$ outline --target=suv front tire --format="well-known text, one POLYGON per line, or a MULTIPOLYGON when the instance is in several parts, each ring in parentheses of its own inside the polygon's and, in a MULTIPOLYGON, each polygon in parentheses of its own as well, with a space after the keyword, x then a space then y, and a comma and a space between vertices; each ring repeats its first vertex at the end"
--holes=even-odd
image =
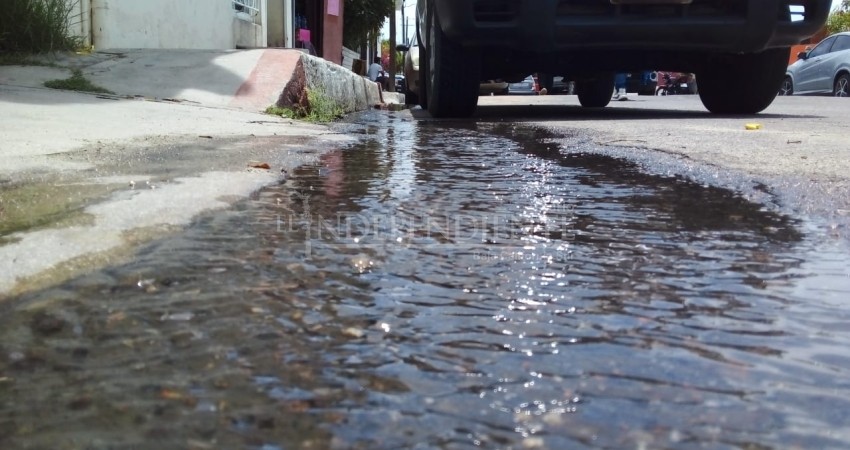
POLYGON ((777 95, 785 77, 785 70, 788 64, 790 48, 771 48, 758 53, 720 55, 712 59, 695 74, 699 85, 699 94, 703 104, 710 112, 720 114, 754 114, 760 112, 769 106, 777 95))

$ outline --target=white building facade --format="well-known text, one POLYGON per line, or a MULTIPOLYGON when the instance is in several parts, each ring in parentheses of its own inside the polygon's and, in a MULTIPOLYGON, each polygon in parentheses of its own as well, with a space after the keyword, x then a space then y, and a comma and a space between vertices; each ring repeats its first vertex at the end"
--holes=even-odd
POLYGON ((284 17, 285 11, 284 4, 291 0, 100 0, 70 0, 76 9, 70 24, 72 30, 97 50, 117 48, 200 49, 223 49, 268 47, 270 34, 274 37, 293 34, 285 32, 285 24, 292 22, 284 17), (270 8, 280 14, 272 23, 274 30, 270 25, 268 14, 270 8))
POLYGON ((356 55, 342 48, 344 0, 74 0, 66 0, 75 7, 69 25, 73 33, 82 37, 86 45, 98 51, 112 49, 202 49, 217 50, 243 48, 297 48, 339 64, 350 63, 356 55))

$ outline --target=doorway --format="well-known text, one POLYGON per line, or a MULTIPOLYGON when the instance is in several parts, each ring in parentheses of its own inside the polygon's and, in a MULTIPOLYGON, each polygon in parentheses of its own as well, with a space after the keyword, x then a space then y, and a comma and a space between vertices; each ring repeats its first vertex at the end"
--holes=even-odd
POLYGON ((324 7, 325 0, 294 0, 293 5, 293 24, 292 28, 295 34, 293 40, 295 48, 299 48, 307 50, 311 55, 322 57, 323 41, 324 7))

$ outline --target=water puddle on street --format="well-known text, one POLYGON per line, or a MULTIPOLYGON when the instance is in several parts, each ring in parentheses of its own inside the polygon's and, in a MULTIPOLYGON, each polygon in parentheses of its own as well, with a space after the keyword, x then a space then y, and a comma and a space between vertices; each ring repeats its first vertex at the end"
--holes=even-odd
POLYGON ((840 301, 850 293, 846 255, 822 252, 801 223, 725 190, 647 174, 626 162, 587 154, 563 154, 538 131, 494 123, 417 122, 404 112, 365 115, 363 145, 326 154, 319 164, 299 168, 284 184, 266 189, 229 210, 207 214, 182 234, 147 246, 132 263, 87 275, 55 288, 12 299, 0 305, 0 448, 103 449, 159 448, 284 450, 291 449, 843 448, 850 439, 850 326, 850 314, 840 301))

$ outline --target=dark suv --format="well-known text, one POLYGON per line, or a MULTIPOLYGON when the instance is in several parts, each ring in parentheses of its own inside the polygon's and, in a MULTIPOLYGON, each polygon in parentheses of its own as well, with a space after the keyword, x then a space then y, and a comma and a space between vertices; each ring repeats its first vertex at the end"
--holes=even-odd
POLYGON ((580 104, 586 107, 605 107, 611 99, 614 73, 663 69, 697 74, 701 101, 713 113, 750 114, 762 111, 772 102, 784 78, 790 47, 820 30, 829 15, 831 0, 417 0, 417 34, 420 44, 420 104, 436 117, 463 117, 471 115, 476 108, 479 82, 484 79, 519 80, 533 72, 561 75, 574 81, 580 104))

